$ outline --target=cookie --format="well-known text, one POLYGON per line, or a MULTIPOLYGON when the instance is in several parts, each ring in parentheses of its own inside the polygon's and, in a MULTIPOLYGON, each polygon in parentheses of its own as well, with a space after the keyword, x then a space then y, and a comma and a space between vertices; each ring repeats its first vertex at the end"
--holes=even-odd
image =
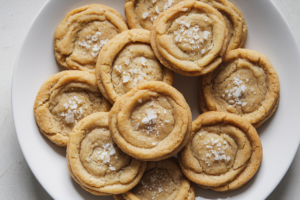
POLYGON ((114 140, 121 150, 129 155, 139 160, 152 161, 159 161, 171 157, 180 151, 187 143, 191 136, 191 112, 189 107, 181 93, 171 86, 165 83, 158 81, 148 81, 140 84, 129 92, 121 97, 114 105, 109 116, 109 126, 114 140))
POLYGON ((178 165, 177 159, 173 157, 166 160, 161 161, 157 162, 148 162, 146 170, 142 178, 140 183, 134 188, 130 191, 124 194, 118 195, 114 195, 115 200, 175 200, 195 200, 195 193, 194 188, 190 181, 184 177, 178 165))
POLYGON ((141 30, 135 29, 133 30, 125 31, 113 38, 104 46, 99 55, 96 67, 96 76, 98 85, 101 91, 112 104, 116 101, 123 95, 127 93, 139 83, 146 81, 162 81, 172 85, 174 77, 173 72, 161 65, 154 54, 150 44, 150 32, 146 30, 141 30))
POLYGON ((280 97, 280 87, 278 75, 267 57, 253 50, 237 49, 228 52, 224 59, 224 61, 215 71, 200 78, 200 83, 199 100, 201 109, 203 112, 210 111, 221 111, 236 114, 249 121, 253 126, 257 128, 273 114, 278 105, 280 97))
MULTIPOLYGON (((172 6, 186 0, 156 0, 152 1, 132 0, 127 0, 125 4, 125 8, 126 18, 130 29, 144 29, 151 30, 153 23, 160 14, 172 6)), ((206 3, 212 6, 216 9, 223 15, 227 28, 229 32, 230 40, 226 51, 242 47, 245 41, 247 33, 247 27, 243 16, 239 10, 230 2, 227 0, 200 0, 201 2, 206 3)))
POLYGON ((202 2, 207 3, 212 6, 216 9, 223 15, 229 34, 230 39, 228 44, 227 51, 232 50, 243 47, 247 34, 247 27, 246 23, 242 14, 230 1, 226 0, 199 0, 202 2))
POLYGON ((68 168, 72 177, 84 189, 96 195, 107 195, 124 193, 128 191, 138 184, 146 168, 146 162, 135 160, 121 151, 113 141, 108 126, 108 113, 98 112, 83 118, 74 128, 71 134, 67 148, 67 158, 68 168))
POLYGON ((64 71, 49 77, 41 87, 37 95, 34 105, 34 113, 37 125, 42 133, 55 144, 64 147, 68 145, 69 135, 74 127, 82 118, 95 112, 106 112, 110 110, 111 104, 103 97, 98 88, 95 75, 87 72, 77 71, 64 71))
POLYGON ((151 35, 151 45, 155 54, 163 65, 171 70, 186 76, 199 76, 210 72, 216 68, 222 61, 222 57, 226 51, 229 40, 229 35, 224 18, 221 13, 211 6, 205 3, 194 1, 185 1, 175 5, 161 14, 159 16, 152 26, 151 35))
POLYGON ((91 4, 73 10, 66 15, 55 31, 54 40, 54 51, 57 62, 68 69, 86 71, 95 73, 95 67, 98 55, 102 47, 113 37, 123 31, 128 30, 125 19, 115 10, 106 6, 98 4, 91 4))
POLYGON ((185 0, 146 0, 148 1, 140 0, 127 0, 125 4, 125 12, 128 25, 130 29, 145 29, 150 31, 154 21, 155 21, 159 14, 165 11, 169 8, 178 3, 183 1, 185 0))
POLYGON ((246 120, 236 115, 223 112, 208 112, 199 116, 192 124, 193 137, 185 147, 178 155, 179 164, 185 176, 190 180, 194 182, 201 187, 221 192, 225 192, 235 190, 240 188, 248 182, 255 174, 261 164, 262 158, 262 145, 255 128, 246 120))

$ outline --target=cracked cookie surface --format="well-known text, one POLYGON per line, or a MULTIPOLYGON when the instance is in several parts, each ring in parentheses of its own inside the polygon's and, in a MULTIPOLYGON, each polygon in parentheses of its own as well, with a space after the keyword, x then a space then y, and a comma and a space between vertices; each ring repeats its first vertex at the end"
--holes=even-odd
POLYGON ((74 180, 82 186, 86 190, 97 195, 107 195, 124 193, 128 191, 138 184, 146 168, 146 162, 136 160, 122 152, 112 140, 108 125, 108 113, 99 112, 88 116, 81 120, 74 128, 70 136, 67 151, 68 168, 74 180))
POLYGON ((229 35, 224 18, 221 13, 208 4, 195 1, 185 1, 175 5, 160 15, 154 23, 151 32, 151 45, 155 54, 163 65, 176 72, 188 76, 198 76, 208 73, 216 68, 222 61, 222 57, 226 51, 229 40, 229 35))
POLYGON ((254 175, 260 166, 262 159, 262 147, 260 139, 254 127, 244 119, 236 115, 222 112, 208 112, 199 116, 193 123, 193 129, 194 136, 182 151, 178 155, 180 166, 183 172, 188 179, 194 182, 201 187, 217 191, 224 192, 238 189, 248 182, 254 175))
POLYGON ((106 6, 98 4, 91 4, 73 10, 66 15, 55 31, 54 40, 54 49, 56 60, 60 64, 68 69, 79 70, 95 73, 95 67, 98 55, 102 47, 113 37, 123 31, 128 30, 125 19, 115 10, 106 6))
POLYGON ((274 68, 267 57, 255 51, 242 49, 236 49, 238 50, 229 51, 225 58, 223 63, 213 72, 200 78, 200 84, 199 99, 202 112, 211 111, 223 111, 239 115, 249 121, 253 126, 258 127, 272 115, 276 109, 278 105, 280 93, 278 76, 274 68))
POLYGON ((180 169, 177 162, 177 158, 169 158, 169 159, 157 162, 148 162, 146 170, 142 178, 140 183, 134 188, 130 191, 124 194, 114 196, 115 200, 171 200, 175 199, 180 200, 195 200, 195 193, 193 185, 185 178, 180 169))
POLYGON ((150 161, 156 161, 168 158, 179 152, 185 145, 191 137, 191 111, 183 96, 174 88, 165 83, 158 81, 148 81, 140 84, 129 92, 121 97, 114 105, 110 113, 109 120, 109 124, 113 139, 123 151, 136 159, 150 161))
POLYGON ((48 78, 41 87, 37 95, 34 106, 34 110, 35 118, 41 132, 54 143, 59 146, 67 146, 69 135, 74 127, 82 118, 95 112, 106 112, 110 110, 111 106, 109 102, 104 98, 98 89, 95 76, 87 72, 73 71, 63 71, 48 78))
POLYGON ((173 72, 161 65, 155 56, 150 45, 150 32, 146 30, 139 30, 135 29, 133 30, 125 31, 115 37, 104 46, 100 53, 96 66, 96 76, 99 89, 112 104, 120 98, 120 97, 128 92, 138 84, 145 81, 162 81, 172 85, 174 77, 173 72))

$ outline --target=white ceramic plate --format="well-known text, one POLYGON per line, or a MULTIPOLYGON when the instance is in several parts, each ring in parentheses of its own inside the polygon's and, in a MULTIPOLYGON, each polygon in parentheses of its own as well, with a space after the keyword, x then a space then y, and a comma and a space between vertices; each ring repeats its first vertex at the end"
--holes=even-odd
MULTIPOLYGON (((258 129, 262 141, 264 157, 260 169, 247 185, 240 190, 225 194, 221 194, 211 191, 197 188, 196 195, 206 199, 224 198, 257 200, 264 199, 270 194, 280 181, 288 169, 297 150, 300 139, 299 129, 300 95, 298 88, 300 81, 299 53, 295 41, 287 24, 279 12, 270 0, 234 0, 233 2, 242 12, 248 26, 248 35, 245 48, 256 50, 268 56, 279 75, 281 86, 281 99, 278 109, 272 117, 258 129)), ((42 185, 54 199, 61 200, 93 199, 112 200, 112 197, 97 197, 86 192, 76 183, 72 179, 67 169, 65 154, 65 149, 57 147, 53 144, 40 133, 34 119, 33 106, 36 95, 40 87, 47 78, 64 69, 55 62, 53 50, 53 35, 58 24, 69 11, 80 6, 92 3, 100 3, 114 8, 124 15, 124 0, 49 0, 38 14, 30 27, 16 62, 13 78, 12 93, 12 102, 15 127, 23 153, 33 173, 42 185)), ((191 107, 194 119, 199 115, 197 99, 197 78, 185 77, 176 74, 174 86, 182 92, 191 107)))

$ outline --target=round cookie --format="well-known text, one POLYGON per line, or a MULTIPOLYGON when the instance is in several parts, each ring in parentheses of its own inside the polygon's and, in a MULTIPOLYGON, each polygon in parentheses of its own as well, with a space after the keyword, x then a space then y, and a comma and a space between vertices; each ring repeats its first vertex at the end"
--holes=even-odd
POLYGON ((68 69, 86 71, 94 73, 98 55, 102 47, 113 37, 123 31, 128 30, 125 19, 115 10, 106 6, 98 4, 91 4, 73 10, 69 12, 58 26, 55 32, 54 39, 54 51, 57 62, 68 69))
POLYGON ((151 32, 151 45, 155 54, 163 65, 176 72, 186 76, 198 76, 208 73, 216 68, 222 61, 222 57, 225 53, 229 42, 229 36, 223 15, 211 6, 205 3, 194 1, 185 1, 175 5, 160 15, 154 23, 151 32))
POLYGON ((165 83, 158 81, 148 81, 140 84, 129 92, 121 97, 114 105, 109 116, 109 124, 113 139, 122 151, 135 158, 140 160, 151 161, 159 161, 171 157, 180 151, 185 146, 192 135, 191 128, 191 123, 192 121, 190 109, 183 96, 176 89, 165 83))
POLYGON ((262 147, 260 139, 254 127, 246 120, 236 115, 223 112, 208 112, 199 116, 193 123, 193 137, 185 147, 178 155, 179 163, 182 170, 186 177, 201 187, 221 192, 225 192, 238 189, 247 183, 255 174, 261 164, 262 158, 262 147))
POLYGON ((223 63, 215 71, 200 78, 199 97, 200 107, 203 112, 212 111, 221 111, 236 114, 249 121, 253 126, 257 128, 273 114, 278 105, 280 97, 280 87, 278 75, 267 57, 253 50, 239 49, 227 52, 223 63))
MULTIPOLYGON (((125 4, 125 8, 126 18, 130 29, 144 29, 151 30, 153 23, 158 16, 158 15, 174 5, 185 0, 156 0, 152 1, 132 0, 127 0, 125 4)), ((231 50, 242 47, 245 41, 247 33, 247 27, 244 19, 241 13, 232 3, 227 0, 199 0, 204 3, 207 3, 215 8, 223 15, 227 28, 229 32, 230 39, 227 50, 231 50)))
POLYGON ((169 8, 178 3, 183 1, 185 0, 150 0, 146 1, 142 0, 127 0, 125 4, 125 12, 128 25, 130 29, 145 29, 150 31, 154 21, 155 21, 159 14, 165 11, 169 8))
POLYGON ((98 88, 95 75, 87 72, 77 71, 64 71, 49 77, 41 87, 37 95, 34 105, 34 113, 37 124, 41 132, 56 145, 66 147, 69 139, 69 135, 74 127, 82 118, 95 112, 106 112, 110 110, 111 106, 109 102, 103 97, 98 88))
POLYGON ((139 83, 146 81, 162 81, 168 84, 172 85, 174 77, 173 72, 162 66, 157 59, 150 45, 150 32, 146 30, 136 29, 133 30, 125 31, 111 39, 103 48, 100 53, 96 66, 96 76, 98 85, 101 91, 104 95, 112 104, 116 101, 123 95, 127 93, 139 83))
POLYGON ((78 184, 86 190, 96 195, 107 195, 124 193, 128 191, 138 184, 146 168, 146 162, 135 160, 121 151, 113 141, 108 126, 108 113, 98 112, 83 118, 74 128, 71 134, 67 148, 67 158, 68 168, 71 175, 78 184))
POLYGON ((199 0, 202 2, 207 3, 215 8, 223 15, 226 25, 227 28, 229 32, 229 36, 230 40, 227 49, 227 51, 232 50, 243 47, 247 34, 247 26, 245 22, 244 18, 242 14, 230 1, 226 0, 199 0))
POLYGON ((157 162, 148 162, 146 170, 142 178, 140 183, 134 188, 130 191, 123 194, 118 195, 114 195, 115 200, 175 200, 195 200, 195 195, 194 186, 185 178, 180 169, 176 158, 173 157, 166 160, 161 161, 157 162))

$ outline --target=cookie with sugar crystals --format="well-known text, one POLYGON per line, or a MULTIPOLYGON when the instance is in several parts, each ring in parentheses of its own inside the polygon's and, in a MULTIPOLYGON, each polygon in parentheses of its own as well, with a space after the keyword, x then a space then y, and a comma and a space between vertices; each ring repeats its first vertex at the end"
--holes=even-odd
MULTIPOLYGON (((151 28, 158 15, 165 11, 169 8, 181 2, 187 0, 155 0, 151 1, 133 0, 127 0, 125 4, 125 8, 126 18, 127 19, 129 28, 134 29, 144 29, 151 30, 151 28)), ((242 14, 232 3, 227 0, 198 0, 204 3, 207 3, 212 6, 216 9, 223 15, 227 28, 229 32, 230 40, 226 51, 242 47, 245 41, 247 33, 247 27, 244 18, 242 14)))
POLYGON ((122 152, 112 140, 108 125, 108 113, 98 112, 84 118, 76 125, 71 133, 67 149, 67 158, 68 168, 73 179, 82 187, 86 190, 96 195, 107 195, 124 193, 128 191, 138 184, 146 168, 146 162, 136 160, 122 152))
POLYGON ((148 162, 146 170, 142 178, 140 183, 134 188, 130 191, 123 194, 118 195, 114 195, 115 200, 174 200, 172 199, 181 200, 195 200, 195 194, 194 187, 189 180, 185 178, 180 169, 178 165, 177 159, 173 157, 166 160, 155 162, 148 162))
POLYGON ((96 66, 96 76, 98 85, 100 90, 104 95, 112 104, 116 101, 123 95, 128 92, 138 84, 145 81, 162 81, 168 84, 172 85, 174 77, 173 72, 161 65, 154 53, 150 45, 150 32, 146 30, 138 29, 125 31, 111 39, 103 48, 100 53, 96 66))
POLYGON ((128 25, 130 29, 142 29, 151 30, 152 25, 154 21, 155 21, 159 14, 165 11, 169 8, 185 0, 148 0, 146 1, 142 0, 127 0, 125 4, 125 12, 128 25))
POLYGON ((240 188, 244 185, 254 176, 262 162, 262 145, 255 128, 246 120, 236 115, 223 112, 208 112, 199 116, 193 123, 193 137, 180 153, 178 155, 179 164, 183 172, 188 179, 194 182, 201 187, 221 192, 225 192, 235 190, 240 188))
POLYGON ((122 151, 135 158, 140 160, 151 161, 159 161, 171 157, 180 151, 187 143, 191 136, 191 126, 192 118, 190 109, 183 96, 181 93, 171 86, 163 82, 157 81, 150 81, 141 83, 135 88, 120 98, 114 105, 109 116, 109 124, 113 139, 122 151))
POLYGON ((95 112, 105 112, 110 111, 111 105, 103 96, 100 92, 97 85, 95 75, 87 72, 77 71, 64 71, 49 77, 41 87, 37 95, 34 105, 34 113, 37 124, 41 132, 56 145, 66 147, 69 139, 69 135, 74 127, 82 118, 95 112))
POLYGON ((228 29, 229 33, 230 40, 227 49, 227 51, 232 50, 243 47, 247 34, 247 27, 246 23, 242 14, 230 1, 226 0, 199 0, 202 2, 207 3, 212 6, 216 9, 223 15, 227 29, 228 29))
POLYGON ((222 58, 226 51, 228 45, 229 39, 228 29, 227 29, 224 18, 220 12, 208 4, 195 1, 184 1, 177 4, 159 15, 152 27, 151 34, 151 45, 155 54, 164 66, 180 74, 188 76, 197 76, 209 73, 217 67, 222 62, 222 58))
POLYGON ((275 111, 278 105, 280 97, 280 87, 278 75, 267 57, 253 50, 241 49, 237 49, 228 52, 225 57, 223 63, 214 71, 200 78, 200 83, 199 100, 201 109, 203 112, 212 111, 221 111, 236 114, 249 121, 253 126, 257 128, 271 116, 275 111))
POLYGON ((116 35, 123 31, 128 30, 125 19, 116 10, 106 6, 98 4, 92 4, 77 8, 69 12, 58 26, 55 32, 54 39, 54 51, 56 59, 61 65, 68 69, 86 71, 94 73, 97 59, 99 53, 104 44, 116 35))

